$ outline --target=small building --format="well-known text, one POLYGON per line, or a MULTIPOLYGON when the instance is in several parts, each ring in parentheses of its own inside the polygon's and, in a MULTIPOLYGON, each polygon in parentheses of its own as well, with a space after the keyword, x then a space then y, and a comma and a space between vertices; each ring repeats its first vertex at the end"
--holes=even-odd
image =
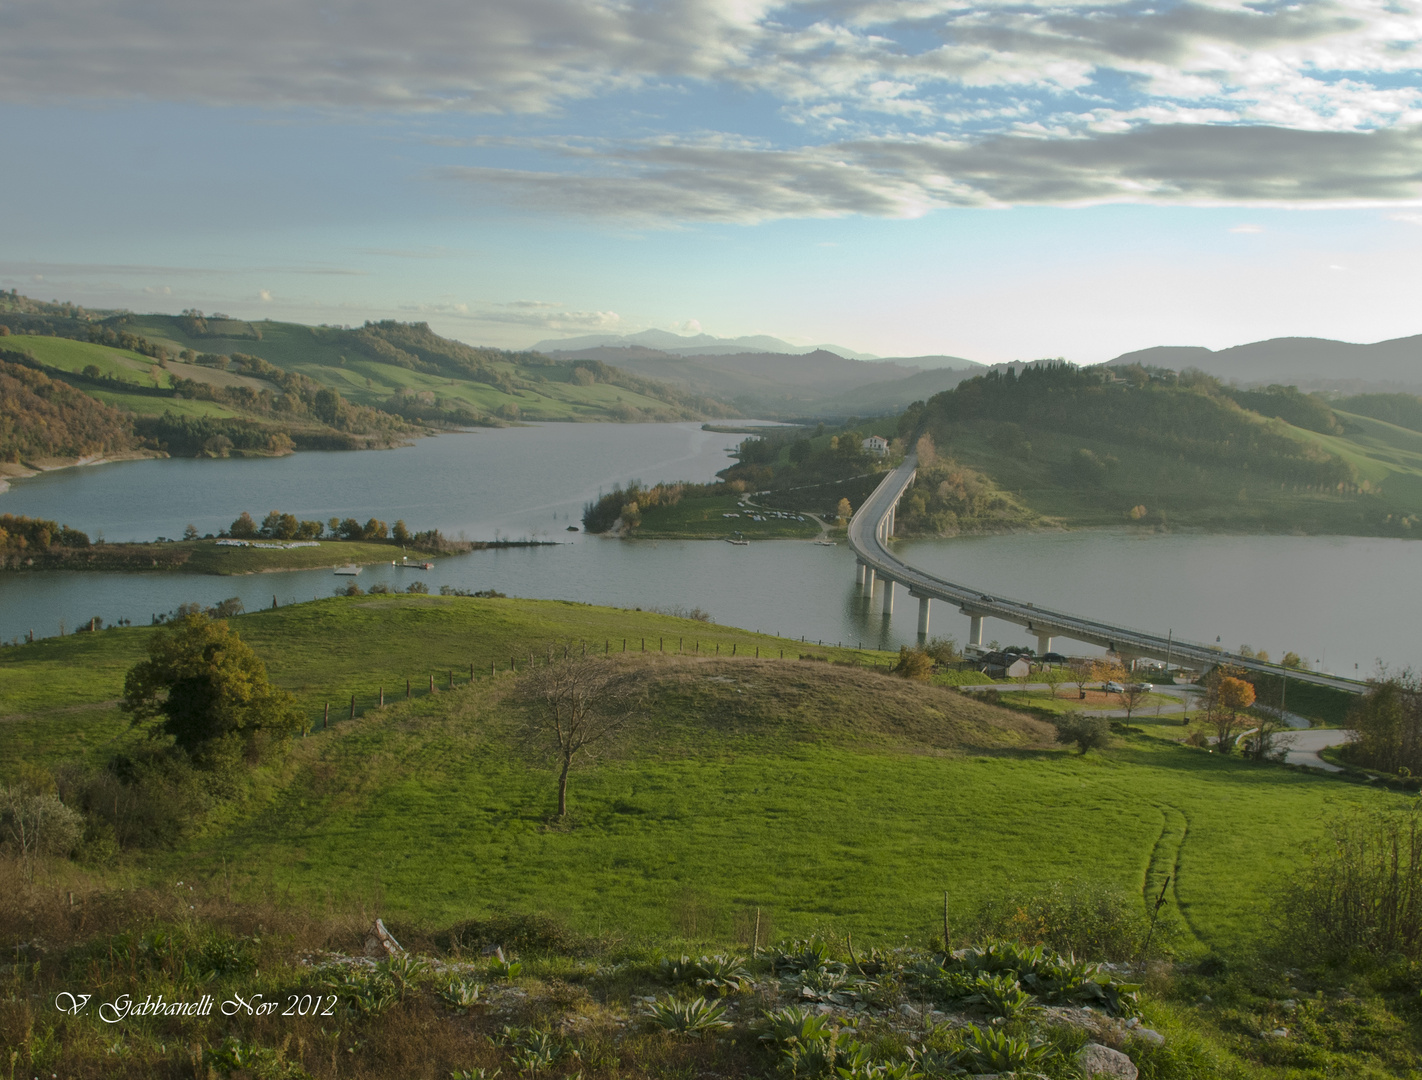
POLYGON ((1006 667, 1005 673, 1006 677, 1013 678, 1027 677, 1031 672, 1031 664, 1027 658, 1019 656, 1011 664, 1006 667))
POLYGON ((880 436, 872 435, 862 440, 862 447, 870 453, 876 456, 882 457, 887 455, 889 447, 888 441, 880 436))

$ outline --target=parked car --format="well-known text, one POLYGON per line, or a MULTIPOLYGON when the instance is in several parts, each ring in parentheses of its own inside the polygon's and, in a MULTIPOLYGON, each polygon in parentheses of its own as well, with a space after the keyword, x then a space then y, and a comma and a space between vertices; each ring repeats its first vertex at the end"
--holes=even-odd
POLYGON ((1062 665, 1069 662, 1067 657, 1063 654, 1054 651, 1045 653, 1041 658, 1043 663, 1055 665, 1062 665))
POLYGON ((1107 693, 1125 693, 1125 687, 1120 683, 1113 681, 1109 681, 1103 684, 1103 691, 1107 693))

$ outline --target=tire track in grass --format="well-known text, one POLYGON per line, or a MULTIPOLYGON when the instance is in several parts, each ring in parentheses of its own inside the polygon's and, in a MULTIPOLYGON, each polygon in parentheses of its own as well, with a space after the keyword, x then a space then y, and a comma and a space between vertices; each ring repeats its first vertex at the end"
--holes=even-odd
POLYGON ((1182 851, 1189 834, 1189 821, 1187 815, 1177 807, 1167 804, 1157 806, 1162 816, 1161 832, 1151 852, 1142 882, 1142 895, 1147 917, 1153 913, 1156 900, 1169 879, 1168 894, 1173 898, 1175 907, 1190 934, 1202 942, 1202 937, 1182 903, 1179 886, 1182 851))

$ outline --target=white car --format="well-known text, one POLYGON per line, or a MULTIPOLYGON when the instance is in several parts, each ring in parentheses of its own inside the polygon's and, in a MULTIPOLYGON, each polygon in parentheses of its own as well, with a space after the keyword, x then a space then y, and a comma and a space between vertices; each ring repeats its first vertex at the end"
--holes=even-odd
POLYGON ((1120 683, 1113 681, 1109 681, 1103 684, 1103 691, 1107 693, 1125 693, 1125 687, 1120 683))

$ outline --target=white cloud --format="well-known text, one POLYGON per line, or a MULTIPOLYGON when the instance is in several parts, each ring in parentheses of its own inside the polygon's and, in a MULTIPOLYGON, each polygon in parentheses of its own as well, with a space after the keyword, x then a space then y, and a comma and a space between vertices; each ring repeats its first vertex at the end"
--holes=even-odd
POLYGON ((271 291, 266 289, 261 289, 258 294, 259 299, 264 302, 271 302, 273 298, 271 291))
POLYGON ((1240 224, 1230 228, 1229 232, 1237 234, 1259 234, 1265 231, 1262 226, 1251 224, 1240 224))
POLYGON ((533 209, 636 222, 724 221, 748 224, 783 217, 837 217, 851 214, 911 218, 940 207, 1121 202, 1294 205, 1414 202, 1422 198, 1422 128, 1367 133, 1299 131, 1282 128, 1165 125, 1079 138, 1046 138, 1018 133, 973 141, 937 139, 869 139, 789 150, 710 142, 646 144, 606 148, 600 173, 494 169, 478 166, 440 168, 442 177, 533 209))
MULTIPOLYGON (((633 219, 745 221, 852 213, 908 217, 945 205, 1138 198, 1231 201, 1395 200, 1415 197, 1420 158, 1412 134, 1422 123, 1422 11, 1413 0, 1309 0, 1275 9, 1242 0, 1188 0, 1148 11, 1120 0, 463 0, 250 0, 228 5, 172 0, 8 0, 0 6, 0 102, 135 99, 351 112, 556 114, 573 103, 637 91, 659 103, 662 133, 639 143, 562 139, 562 167, 495 168, 492 154, 518 140, 476 131, 463 143, 484 146, 479 159, 445 174, 543 208, 633 219), (706 89, 723 102, 734 89, 767 99, 805 134, 803 146, 754 144, 731 132, 714 154, 711 136, 692 139, 678 123, 677 102, 706 89), (1346 144, 1363 149, 1362 169, 1352 182, 1327 143, 1292 140, 1287 133, 1332 133, 1359 138, 1371 131, 1399 133, 1397 140, 1346 144), (1290 169, 1249 161, 1251 138, 1257 155, 1280 154, 1290 169), (1319 161, 1297 147, 1323 148, 1319 161), (1227 134, 1249 124, 1255 135, 1227 134)), ((439 258, 447 253, 381 250, 394 257, 439 258)), ((735 128, 738 115, 728 107, 722 127, 735 128)))

